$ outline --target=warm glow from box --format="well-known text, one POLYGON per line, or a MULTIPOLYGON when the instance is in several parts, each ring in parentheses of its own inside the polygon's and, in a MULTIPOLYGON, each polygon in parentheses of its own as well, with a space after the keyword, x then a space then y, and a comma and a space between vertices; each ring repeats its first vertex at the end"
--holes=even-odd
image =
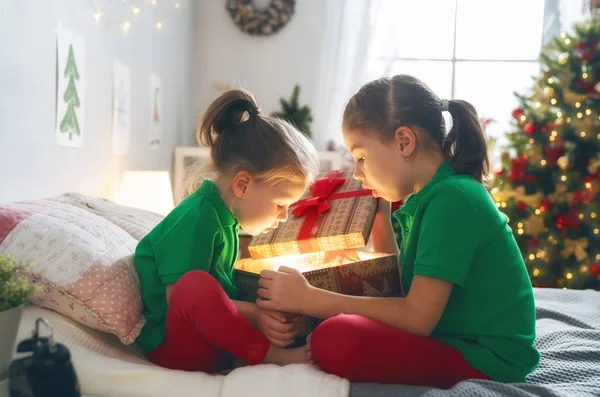
POLYGON ((374 259, 390 255, 390 254, 361 251, 348 249, 346 250, 341 250, 303 254, 298 254, 260 259, 243 259, 236 262, 235 269, 257 274, 264 270, 277 270, 280 266, 284 266, 297 269, 302 272, 306 272, 328 268, 374 259))
POLYGON ((145 210, 162 215, 168 214, 174 207, 173 197, 172 192, 169 173, 166 171, 124 171, 122 177, 119 189, 116 196, 116 202, 121 205, 145 210))

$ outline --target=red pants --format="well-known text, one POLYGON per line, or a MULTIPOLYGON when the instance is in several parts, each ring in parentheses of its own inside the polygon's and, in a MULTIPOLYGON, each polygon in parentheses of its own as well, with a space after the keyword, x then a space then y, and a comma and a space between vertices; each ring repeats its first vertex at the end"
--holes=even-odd
POLYGON ((211 373, 219 372, 231 364, 232 356, 240 359, 249 364, 258 364, 263 361, 270 346, 268 339, 240 312, 224 291, 221 285, 208 273, 201 271, 190 271, 181 277, 174 286, 170 296, 166 317, 166 337, 159 347, 147 354, 152 362, 166 368, 190 371, 201 371, 211 373))
POLYGON ((415 336, 398 330, 388 325, 361 316, 341 314, 325 321, 314 330, 311 341, 312 354, 315 364, 325 371, 348 379, 353 382, 370 382, 430 386, 441 388, 448 388, 464 379, 488 379, 486 376, 469 365, 457 349, 436 339, 415 336))

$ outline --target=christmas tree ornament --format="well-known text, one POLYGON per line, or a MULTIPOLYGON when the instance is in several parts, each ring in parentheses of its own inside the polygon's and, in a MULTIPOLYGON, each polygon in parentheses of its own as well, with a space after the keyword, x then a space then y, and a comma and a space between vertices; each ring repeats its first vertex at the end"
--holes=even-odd
POLYGON ((600 274, 600 263, 595 263, 589 266, 589 272, 594 275, 599 276, 600 274))
POLYGON ((596 93, 600 94, 600 82, 599 82, 594 85, 594 89, 596 93))
POLYGON ((511 160, 511 168, 508 174, 508 179, 514 182, 526 182, 526 176, 527 158, 524 154, 519 157, 511 160))
POLYGON ((542 148, 538 145, 532 144, 534 145, 529 145, 528 149, 527 150, 527 156, 529 160, 532 164, 541 164, 544 159, 542 151, 542 148))
POLYGON ((543 90, 544 95, 548 98, 553 98, 555 93, 555 89, 554 88, 550 86, 546 86, 543 90))
POLYGON ((586 100, 587 99, 587 95, 579 93, 577 93, 569 89, 565 88, 562 93, 563 99, 564 102, 569 105, 573 106, 577 103, 581 103, 581 102, 586 100))
POLYGON ((538 208, 543 198, 543 194, 540 192, 530 195, 526 194, 525 188, 524 186, 520 186, 512 190, 501 190, 496 188, 492 189, 491 193, 493 197, 496 202, 506 202, 512 199, 517 202, 522 202, 529 206, 534 208, 538 208))
POLYGON ((596 158, 590 159, 590 161, 588 165, 588 172, 591 174, 597 174, 600 170, 600 154, 598 154, 596 158))
POLYGON ((567 203, 571 201, 573 197, 572 193, 568 192, 568 188, 566 185, 562 184, 557 184, 555 189, 555 193, 549 194, 548 196, 551 202, 560 203, 567 203))
POLYGON ((580 262, 588 258, 587 248, 589 245, 589 240, 585 237, 573 240, 566 238, 564 240, 564 247, 560 253, 563 258, 568 259, 571 255, 575 256, 576 260, 580 262))
POLYGON ((538 238, 540 234, 544 233, 546 230, 546 228, 543 217, 538 215, 532 214, 531 216, 523 221, 524 229, 526 234, 538 238))
POLYGON ((512 117, 517 120, 521 119, 520 118, 524 113, 523 109, 519 108, 517 108, 512 111, 512 117))
POLYGON ((557 165, 558 159, 565 154, 566 149, 564 144, 560 143, 553 143, 544 148, 546 156, 547 165, 552 167, 557 165))
POLYGON ((530 135, 534 133, 535 132, 537 128, 535 124, 531 123, 526 123, 524 127, 524 132, 530 135))
POLYGON ((567 156, 561 156, 557 161, 557 165, 563 170, 567 170, 569 166, 569 160, 567 156))
POLYGON ((565 53, 560 54, 558 58, 559 64, 563 66, 567 64, 569 60, 569 53, 565 52, 565 53))

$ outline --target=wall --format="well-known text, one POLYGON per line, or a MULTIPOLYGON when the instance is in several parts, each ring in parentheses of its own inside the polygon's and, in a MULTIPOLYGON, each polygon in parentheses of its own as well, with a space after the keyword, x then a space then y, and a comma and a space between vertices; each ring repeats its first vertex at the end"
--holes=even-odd
POLYGON ((180 0, 181 7, 176 10, 174 1, 163 1, 154 6, 147 1, 133 1, 142 10, 136 18, 131 11, 131 1, 88 0, 2 0, 3 9, 0 15, 0 202, 37 198, 70 191, 99 196, 108 196, 123 169, 170 169, 173 147, 186 141, 194 126, 193 96, 194 0, 180 0), (83 149, 58 147, 55 141, 56 62, 56 27, 58 22, 86 38, 86 52, 85 123, 83 149), (129 155, 115 155, 112 151, 112 67, 114 58, 129 66, 131 79, 131 139, 129 155), (161 76, 164 95, 162 133, 163 142, 159 150, 151 150, 148 144, 150 117, 149 79, 152 72, 161 76), (131 29, 124 35, 118 24, 123 17, 132 21, 131 29), (93 17, 94 7, 109 7, 97 23, 93 17), (160 20, 164 28, 159 32, 154 25, 160 20))
MULTIPOLYGON (((231 19, 225 8, 225 1, 199 1, 196 11, 196 41, 197 49, 195 66, 197 70, 196 95, 196 111, 198 116, 218 94, 215 84, 227 84, 246 88, 254 94, 264 112, 270 113, 279 109, 279 99, 291 97, 295 83, 301 86, 300 104, 314 105, 316 91, 315 87, 321 48, 321 42, 325 28, 325 2, 321 0, 301 0, 296 2, 295 14, 287 25, 276 34, 266 37, 249 36, 238 29, 231 19)), ((255 0, 258 5, 268 4, 268 0, 255 0)), ((189 142, 193 143, 193 136, 189 136, 189 142)))

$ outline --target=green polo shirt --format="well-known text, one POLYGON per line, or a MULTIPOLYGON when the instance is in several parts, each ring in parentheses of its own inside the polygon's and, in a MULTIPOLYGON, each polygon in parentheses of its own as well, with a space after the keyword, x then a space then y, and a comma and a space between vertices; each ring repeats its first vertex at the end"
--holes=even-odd
POLYGON ((201 270, 210 273, 223 287, 225 292, 233 300, 237 295, 233 265, 238 256, 239 236, 239 224, 223 201, 217 188, 211 180, 205 180, 197 190, 185 199, 139 242, 134 255, 135 265, 139 275, 146 323, 136 341, 146 353, 158 347, 165 337, 165 318, 167 307, 165 291, 167 284, 175 283, 184 274, 192 270, 201 270))
POLYGON ((467 176, 456 174, 448 163, 443 163, 429 183, 421 191, 408 197, 405 205, 394 213, 400 224, 400 259, 404 289, 408 294, 414 274, 441 279, 454 284, 445 311, 431 336, 455 347, 461 352, 468 363, 492 379, 501 382, 524 382, 526 376, 536 368, 540 355, 533 345, 535 334, 535 311, 532 287, 524 262, 505 215, 499 211, 484 186, 467 176))

